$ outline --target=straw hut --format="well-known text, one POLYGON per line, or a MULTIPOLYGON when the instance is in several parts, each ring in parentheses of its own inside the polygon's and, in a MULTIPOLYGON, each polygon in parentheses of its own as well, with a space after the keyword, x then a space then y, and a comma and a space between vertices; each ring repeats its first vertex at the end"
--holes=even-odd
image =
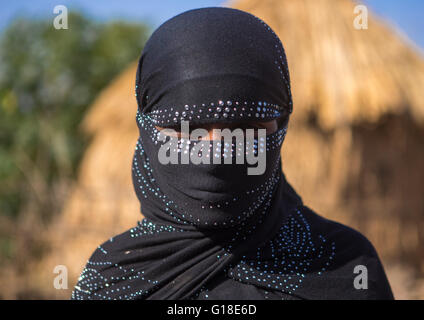
MULTIPOLYGON (((305 203, 324 216, 352 226, 360 230, 374 243, 387 266, 400 261, 406 263, 416 271, 424 271, 423 239, 424 221, 424 202, 422 194, 424 187, 424 60, 420 53, 407 39, 374 16, 369 16, 368 29, 358 30, 353 27, 355 3, 349 0, 242 0, 228 3, 233 7, 253 13, 266 21, 280 37, 286 49, 291 73, 294 102, 294 112, 282 154, 284 169, 289 180, 302 196, 305 203)), ((81 165, 79 178, 59 220, 54 224, 48 236, 53 247, 51 253, 38 267, 48 271, 51 280, 54 265, 62 264, 68 267, 71 286, 94 248, 107 238, 132 226, 142 217, 131 183, 131 160, 137 136, 135 120, 136 104, 133 92, 136 65, 132 65, 102 92, 91 108, 82 125, 84 130, 93 137, 81 165)), ((395 284, 395 295, 402 298, 402 289, 395 284)), ((62 297, 71 293, 66 291, 50 293, 62 297)), ((392 282, 396 282, 396 276, 389 273, 392 282)))

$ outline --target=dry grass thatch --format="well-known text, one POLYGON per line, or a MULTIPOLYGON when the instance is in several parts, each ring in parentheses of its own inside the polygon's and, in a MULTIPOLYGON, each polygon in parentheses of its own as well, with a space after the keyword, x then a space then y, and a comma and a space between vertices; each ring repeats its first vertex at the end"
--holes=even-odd
POLYGON ((399 114, 406 110, 410 111, 416 121, 424 122, 424 102, 423 98, 424 76, 424 61, 418 52, 406 44, 407 41, 370 14, 368 30, 356 30, 353 26, 355 3, 350 0, 268 0, 264 1, 242 0, 230 2, 230 6, 253 13, 266 21, 281 38, 286 49, 291 71, 296 111, 296 118, 305 119, 312 114, 316 116, 321 127, 326 128, 366 121, 374 122, 387 113, 399 114))
MULTIPOLYGON (((294 101, 294 116, 283 150, 283 164, 288 178, 303 197, 306 203, 323 215, 358 228, 371 239, 386 262, 401 260, 417 270, 422 266, 424 201, 421 194, 424 187, 424 170, 422 146, 424 142, 424 102, 422 90, 424 86, 424 63, 422 57, 403 39, 380 21, 370 16, 369 30, 354 30, 353 25, 353 2, 345 0, 240 0, 229 5, 250 12, 264 19, 278 34, 286 47, 292 78, 294 101)), ((141 217, 133 190, 130 175, 131 158, 137 135, 135 120, 136 103, 133 93, 135 66, 134 64, 99 95, 86 118, 82 127, 94 137, 82 162, 78 181, 66 205, 62 216, 52 227, 48 235, 53 247, 50 255, 34 268, 34 274, 51 283, 53 266, 60 264, 68 265, 72 285, 92 250, 105 239, 132 226, 141 217)), ((67 297, 70 291, 57 292, 44 282, 49 295, 67 297)), ((394 293, 403 298, 404 287, 400 284, 394 293)), ((400 277, 393 276, 393 281, 400 277)))

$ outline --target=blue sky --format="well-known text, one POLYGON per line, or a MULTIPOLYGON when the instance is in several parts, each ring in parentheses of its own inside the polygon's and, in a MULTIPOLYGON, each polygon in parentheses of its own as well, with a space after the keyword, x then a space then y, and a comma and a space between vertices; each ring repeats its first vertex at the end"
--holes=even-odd
MULTIPOLYGON (((53 17, 53 7, 59 4, 63 4, 70 8, 80 9, 96 19, 102 20, 116 18, 122 18, 137 21, 148 21, 153 27, 157 27, 161 23, 175 15, 189 9, 201 7, 222 5, 225 1, 213 0, 158 0, 154 1, 140 0, 39 0, 35 1, 21 0, 0 0, 0 31, 17 16, 20 15, 39 16, 37 17, 49 16, 53 17)), ((423 17, 424 9, 424 1, 420 0, 363 0, 364 3, 376 14, 395 25, 399 29, 421 48, 424 49, 424 21, 423 17)))

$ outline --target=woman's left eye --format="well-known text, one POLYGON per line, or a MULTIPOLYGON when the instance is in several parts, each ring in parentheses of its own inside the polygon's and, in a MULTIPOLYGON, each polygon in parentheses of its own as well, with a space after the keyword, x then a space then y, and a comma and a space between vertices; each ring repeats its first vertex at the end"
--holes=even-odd
POLYGON ((246 123, 242 124, 241 123, 238 127, 238 128, 245 129, 256 129, 260 127, 256 124, 246 123))
POLYGON ((260 124, 246 124, 242 126, 241 129, 262 129, 266 127, 260 124))

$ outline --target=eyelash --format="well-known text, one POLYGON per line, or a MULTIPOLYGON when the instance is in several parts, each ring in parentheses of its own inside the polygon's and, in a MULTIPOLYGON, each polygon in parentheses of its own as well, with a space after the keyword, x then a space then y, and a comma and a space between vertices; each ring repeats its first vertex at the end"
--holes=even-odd
MULTIPOLYGON (((240 124, 240 125, 233 128, 229 128, 232 130, 239 128, 243 130, 248 129, 266 129, 266 126, 258 124, 240 124)), ((180 132, 179 127, 170 127, 177 132, 180 132)), ((199 128, 190 128, 191 130, 189 131, 192 131, 199 128)))
POLYGON ((246 125, 241 125, 240 128, 245 129, 253 129, 251 128, 256 129, 265 128, 265 126, 264 125, 256 124, 244 124, 246 125))

